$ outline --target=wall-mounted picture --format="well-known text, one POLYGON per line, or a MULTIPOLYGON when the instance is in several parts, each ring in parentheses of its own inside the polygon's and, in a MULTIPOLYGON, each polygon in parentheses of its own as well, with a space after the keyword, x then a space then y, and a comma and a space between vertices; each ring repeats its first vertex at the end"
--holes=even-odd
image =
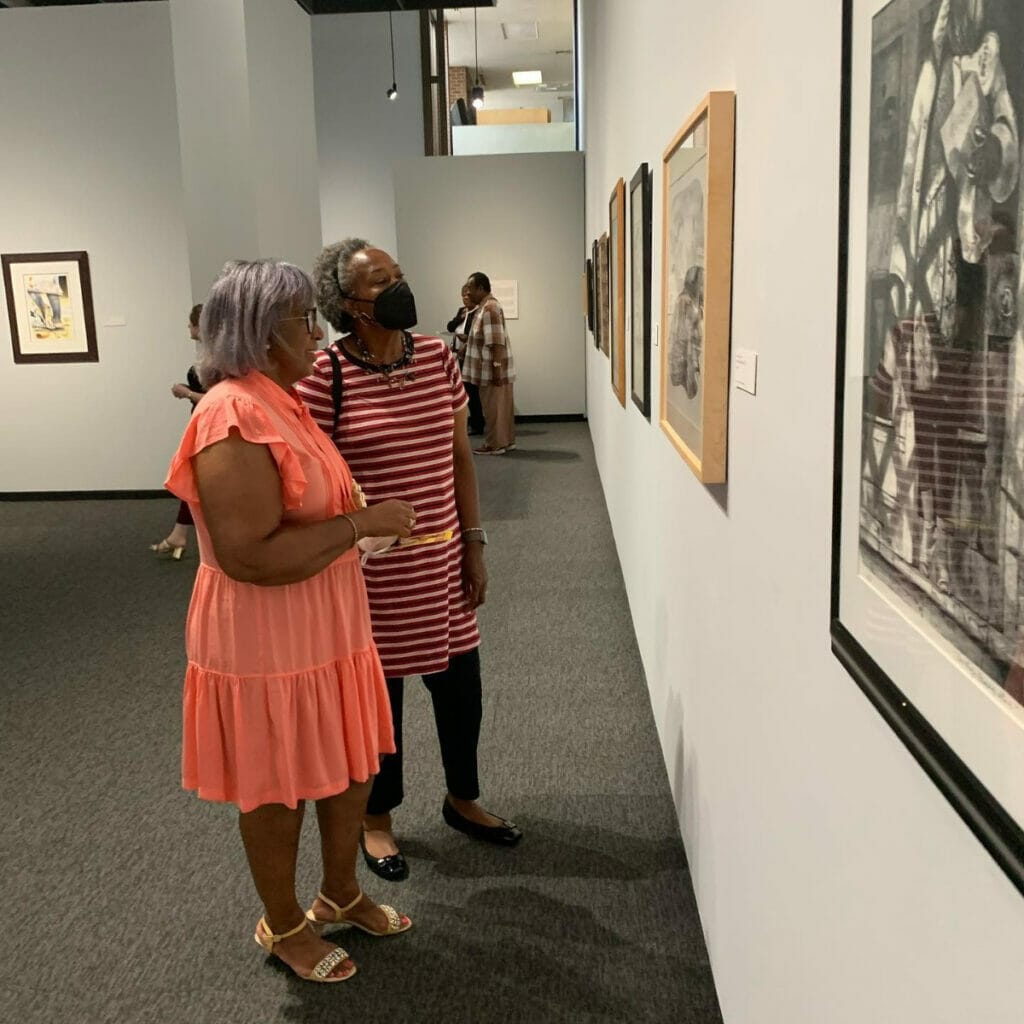
POLYGON ((592 253, 591 260, 591 282, 593 303, 591 313, 591 322, 590 327, 593 334, 595 347, 600 349, 599 296, 599 242, 595 239, 592 243, 591 249, 592 253))
POLYGON ((96 362, 98 358, 88 257, 86 252, 5 254, 0 257, 15 363, 72 362, 96 362))
POLYGON ((835 528, 832 647, 850 673, 1021 891, 1024 887, 1024 449, 1024 284, 1020 258, 1024 220, 1021 156, 1024 103, 1024 5, 942 0, 845 0, 844 9, 843 191, 841 209, 835 528))
POLYGON ((583 277, 584 314, 587 318, 587 330, 593 333, 594 329, 594 261, 588 258, 583 277))
POLYGON ((609 213, 610 229, 609 236, 610 258, 609 288, 611 381, 613 390, 621 405, 625 406, 626 394, 625 284, 626 280, 626 213, 624 180, 619 178, 609 200, 609 213))
POLYGON ((703 484, 725 483, 726 471, 731 296, 735 94, 722 91, 708 94, 666 149, 663 159, 662 339, 661 426, 681 455, 703 484))
POLYGON ((632 178, 629 191, 630 222, 630 240, 629 283, 631 318, 631 400, 645 417, 650 418, 651 332, 652 195, 653 183, 647 163, 643 163, 632 178))
POLYGON ((599 241, 598 286, 598 316, 600 343, 600 349, 607 356, 610 350, 610 337, 611 331, 609 311, 610 291, 610 249, 608 233, 603 233, 599 241))

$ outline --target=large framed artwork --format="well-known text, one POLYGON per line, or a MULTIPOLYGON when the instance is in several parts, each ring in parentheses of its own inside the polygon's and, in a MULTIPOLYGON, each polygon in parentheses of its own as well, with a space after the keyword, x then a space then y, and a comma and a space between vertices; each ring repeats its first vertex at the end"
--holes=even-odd
POLYGON ((603 233, 599 240, 598 283, 598 316, 600 348, 605 355, 609 355, 610 337, 609 299, 610 291, 609 271, 610 267, 609 240, 608 233, 603 233))
POLYGON ((651 294, 652 228, 652 178, 646 161, 638 169, 631 180, 629 191, 630 223, 630 270, 629 274, 631 321, 631 395, 633 402, 645 417, 650 418, 651 294))
POLYGON ((593 283, 593 264, 592 259, 588 258, 585 261, 585 266, 583 282, 583 310, 587 325, 588 330, 593 332, 594 328, 594 306, 593 283))
POLYGON ((626 213, 624 180, 619 178, 609 200, 609 221, 610 271, 609 275, 610 345, 611 378, 612 388, 621 405, 625 406, 626 394, 625 309, 626 255, 626 213))
POLYGON ((731 92, 710 92, 685 123, 663 154, 662 324, 661 427, 701 482, 714 485, 726 481, 732 249, 735 95, 731 92))
POLYGON ((595 347, 600 349, 599 312, 599 243, 596 239, 592 242, 591 251, 591 285, 592 293, 591 330, 593 334, 595 347))
POLYGON ((7 254, 0 256, 15 363, 96 362, 98 357, 89 265, 87 252, 7 254))
POLYGON ((1024 5, 951 0, 844 0, 843 108, 832 615, 832 648, 850 674, 1020 891, 1024 893, 1024 368, 1021 258, 1024 194, 1021 184, 1021 117, 1024 112, 1024 5))

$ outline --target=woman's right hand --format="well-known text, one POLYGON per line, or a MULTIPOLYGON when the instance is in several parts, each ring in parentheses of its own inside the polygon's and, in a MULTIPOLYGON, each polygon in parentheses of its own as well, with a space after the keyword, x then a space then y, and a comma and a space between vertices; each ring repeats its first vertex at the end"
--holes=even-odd
POLYGON ((410 503, 396 499, 389 499, 349 515, 357 522, 360 536, 373 537, 392 537, 406 538, 411 535, 416 519, 415 510, 410 503))

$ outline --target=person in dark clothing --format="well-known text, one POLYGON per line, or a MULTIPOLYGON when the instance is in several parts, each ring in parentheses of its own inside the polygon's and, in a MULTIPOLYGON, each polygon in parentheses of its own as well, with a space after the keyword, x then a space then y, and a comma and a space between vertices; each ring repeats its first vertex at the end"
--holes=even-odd
MULTIPOLYGON (((151 545, 149 549, 158 555, 168 555, 175 560, 180 560, 187 545, 189 536, 194 523, 187 501, 181 501, 174 527, 167 537, 151 545)), ((171 392, 177 399, 188 399, 193 409, 205 392, 194 366, 189 366, 186 377, 187 383, 176 383, 172 385, 171 392)), ((189 316, 189 334, 194 343, 199 341, 199 322, 203 304, 197 304, 191 310, 189 316)))
MULTIPOLYGON (((456 314, 447 324, 447 330, 453 333, 452 349, 456 356, 461 370, 466 350, 466 341, 476 314, 476 306, 464 285, 462 292, 462 305, 456 314)), ((484 432, 485 420, 481 401, 477 385, 468 383, 464 379, 463 384, 469 400, 468 417, 468 431, 470 435, 480 435, 484 432)))

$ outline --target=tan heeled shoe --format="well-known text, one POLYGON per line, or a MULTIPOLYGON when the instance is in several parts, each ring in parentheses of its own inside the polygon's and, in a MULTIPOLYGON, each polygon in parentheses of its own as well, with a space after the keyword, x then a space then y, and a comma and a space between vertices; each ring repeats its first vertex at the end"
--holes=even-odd
POLYGON ((179 546, 170 544, 165 538, 156 543, 148 546, 150 550, 159 555, 164 555, 169 554, 173 560, 181 560, 185 550, 185 545, 179 546))
MULTIPOLYGON (((349 954, 340 946, 336 946, 321 959, 308 974, 301 974, 294 968, 290 968, 300 979, 318 983, 332 983, 346 981, 358 972, 354 963, 344 975, 332 977, 331 972, 339 965, 349 958, 349 954)), ((277 955, 274 951, 275 944, 300 933, 305 928, 309 926, 309 922, 305 919, 298 925, 287 932, 279 934, 273 934, 264 916, 258 922, 254 938, 255 942, 270 955, 277 955)))
POLYGON ((361 891, 354 900, 344 907, 341 907, 322 893, 318 891, 318 898, 334 912, 334 920, 323 920, 316 917, 312 906, 306 913, 307 920, 319 934, 329 927, 343 925, 355 927, 374 937, 382 937, 396 935, 409 930, 412 926, 412 920, 404 915, 400 915, 393 907, 386 905, 379 905, 379 909, 383 911, 388 921, 388 927, 383 931, 376 931, 346 916, 360 901, 364 895, 361 891))

